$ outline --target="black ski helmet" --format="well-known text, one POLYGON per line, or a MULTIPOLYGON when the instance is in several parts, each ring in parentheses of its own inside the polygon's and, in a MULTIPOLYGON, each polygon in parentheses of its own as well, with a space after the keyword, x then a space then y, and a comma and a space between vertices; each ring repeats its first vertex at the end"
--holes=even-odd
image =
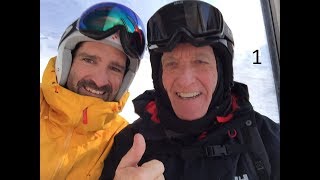
POLYGON ((223 19, 221 12, 215 7, 205 2, 201 1, 184 0, 182 1, 175 1, 164 6, 154 13, 147 23, 147 33, 148 47, 150 54, 150 58, 152 69, 152 75, 154 87, 157 90, 161 90, 159 82, 160 77, 159 70, 161 67, 161 59, 163 52, 171 51, 178 43, 187 42, 197 47, 202 46, 209 45, 213 48, 217 61, 220 61, 222 65, 224 94, 229 93, 233 84, 233 66, 232 64, 234 52, 233 48, 234 44, 232 33, 225 21, 223 19))
POLYGON ((124 52, 129 60, 129 65, 124 76, 123 81, 115 98, 114 101, 118 101, 128 89, 139 67, 140 61, 143 57, 145 46, 145 33, 144 26, 139 16, 131 9, 121 4, 108 2, 102 2, 94 5, 90 7, 75 21, 68 27, 67 27, 60 40, 58 48, 58 56, 57 54, 55 69, 58 83, 62 86, 66 85, 72 62, 72 52, 78 43, 88 41, 99 42, 110 45, 124 52), (113 40, 112 36, 119 35, 121 40, 113 40))

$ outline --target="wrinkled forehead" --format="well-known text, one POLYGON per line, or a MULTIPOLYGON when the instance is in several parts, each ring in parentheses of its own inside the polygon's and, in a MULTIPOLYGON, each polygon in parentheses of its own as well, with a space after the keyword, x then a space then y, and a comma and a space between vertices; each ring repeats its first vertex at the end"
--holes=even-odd
POLYGON ((210 58, 214 58, 214 51, 211 46, 207 45, 207 46, 196 47, 189 43, 178 43, 174 49, 173 47, 173 50, 169 52, 164 52, 161 59, 172 58, 179 58, 192 57, 205 56, 210 58))

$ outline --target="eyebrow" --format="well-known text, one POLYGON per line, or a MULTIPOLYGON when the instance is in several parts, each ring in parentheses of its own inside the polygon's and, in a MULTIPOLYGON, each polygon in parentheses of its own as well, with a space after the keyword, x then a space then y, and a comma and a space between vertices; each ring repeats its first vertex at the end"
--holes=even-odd
MULTIPOLYGON (((77 55, 78 56, 82 57, 86 57, 96 60, 100 60, 100 59, 99 57, 95 55, 91 55, 84 52, 82 52, 77 55)), ((122 69, 120 70, 124 70, 126 69, 126 65, 122 66, 124 65, 119 64, 116 60, 112 60, 111 65, 116 66, 116 67, 122 69)))
POLYGON ((93 59, 100 59, 95 55, 91 55, 84 52, 80 52, 77 56, 83 57, 87 57, 93 59))

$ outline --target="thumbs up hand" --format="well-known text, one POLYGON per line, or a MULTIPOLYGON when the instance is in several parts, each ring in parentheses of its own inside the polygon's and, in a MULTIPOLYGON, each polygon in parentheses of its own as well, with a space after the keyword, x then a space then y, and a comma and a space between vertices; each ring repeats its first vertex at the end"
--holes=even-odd
POLYGON ((127 153, 121 160, 116 170, 114 180, 164 180, 164 176, 163 174, 164 170, 164 166, 163 163, 157 160, 152 160, 145 163, 140 166, 137 165, 140 160, 142 157, 145 151, 146 145, 144 138, 141 134, 135 134, 133 144, 131 148, 127 153))

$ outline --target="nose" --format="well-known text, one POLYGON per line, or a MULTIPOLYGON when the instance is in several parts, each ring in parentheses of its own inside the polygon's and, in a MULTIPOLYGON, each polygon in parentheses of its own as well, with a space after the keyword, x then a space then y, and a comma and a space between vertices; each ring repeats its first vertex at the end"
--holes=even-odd
POLYGON ((92 76, 92 80, 95 82, 98 87, 100 87, 104 86, 108 84, 109 78, 108 71, 104 68, 97 68, 94 72, 92 76))
POLYGON ((176 82, 179 86, 184 87, 189 86, 193 84, 195 80, 194 72, 191 66, 189 65, 182 65, 184 66, 180 66, 180 71, 179 69, 178 77, 176 82))

